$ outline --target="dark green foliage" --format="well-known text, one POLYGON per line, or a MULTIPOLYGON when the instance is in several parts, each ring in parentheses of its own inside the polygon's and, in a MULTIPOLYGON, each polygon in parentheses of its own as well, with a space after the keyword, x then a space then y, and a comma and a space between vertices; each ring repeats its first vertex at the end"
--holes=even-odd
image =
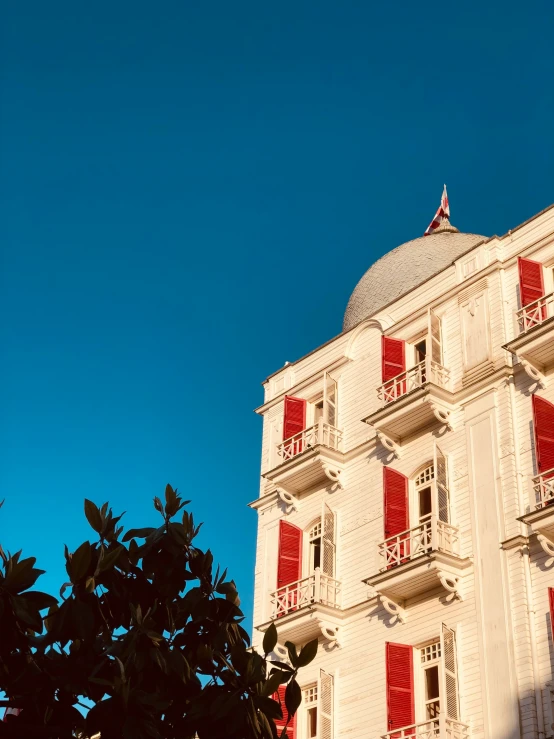
POLYGON ((214 566, 211 551, 202 552, 193 543, 200 528, 184 508, 186 502, 168 484, 164 503, 156 497, 153 505, 163 518, 161 526, 133 529, 125 533, 106 502, 100 509, 92 501, 85 500, 85 516, 98 537, 96 543, 84 542, 72 554, 64 547, 68 582, 61 587, 60 600, 32 588, 43 571, 35 568, 35 558, 21 558, 21 552, 6 555, 0 546, 0 688, 8 697, 1 704, 22 709, 21 715, 0 723, 0 737, 67 739, 101 733, 103 739, 216 739, 277 739, 274 719, 282 718, 281 707, 271 697, 281 684, 286 684, 285 701, 288 712, 294 715, 302 696, 296 678, 297 670, 311 661, 317 650, 317 640, 306 645, 299 652, 288 642, 290 664, 267 660, 277 642, 277 631, 272 625, 264 636, 262 656, 250 648, 235 583, 214 566))

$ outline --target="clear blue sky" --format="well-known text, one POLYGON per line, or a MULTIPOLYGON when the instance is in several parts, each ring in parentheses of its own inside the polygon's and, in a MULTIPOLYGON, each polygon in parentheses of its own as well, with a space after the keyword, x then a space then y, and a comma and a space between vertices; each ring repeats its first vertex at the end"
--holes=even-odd
POLYGON ((460 229, 484 234, 503 233, 554 202, 554 72, 552 35, 554 6, 550 1, 360 2, 125 2, 13 2, 4 7, 0 40, 0 305, 1 317, 0 496, 7 500, 0 514, 0 540, 5 547, 36 554, 49 575, 42 587, 55 591, 64 580, 63 543, 74 549, 89 532, 81 511, 84 496, 126 511, 127 525, 147 525, 152 521, 151 500, 169 481, 192 499, 192 510, 205 525, 203 540, 238 581, 247 614, 251 612, 256 516, 246 506, 258 493, 261 423, 251 410, 262 402, 261 379, 339 333, 347 298, 365 269, 381 254, 424 231, 438 206, 443 182, 448 183, 453 221, 460 229))

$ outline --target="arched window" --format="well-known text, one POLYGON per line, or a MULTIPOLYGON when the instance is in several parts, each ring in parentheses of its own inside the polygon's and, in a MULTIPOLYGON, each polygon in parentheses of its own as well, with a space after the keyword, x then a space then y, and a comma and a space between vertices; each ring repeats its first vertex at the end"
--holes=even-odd
POLYGON ((414 496, 412 502, 412 509, 419 524, 423 523, 435 515, 439 521, 450 523, 450 509, 447 461, 445 456, 436 444, 434 458, 419 468, 413 477, 413 486, 414 496))
POLYGON ((308 574, 313 574, 317 568, 320 568, 321 564, 322 536, 322 522, 320 517, 307 529, 307 564, 308 574))
POLYGON ((434 511, 433 501, 434 495, 434 489, 435 471, 433 462, 429 462, 416 474, 414 483, 415 491, 415 509, 419 524, 428 520, 434 511))

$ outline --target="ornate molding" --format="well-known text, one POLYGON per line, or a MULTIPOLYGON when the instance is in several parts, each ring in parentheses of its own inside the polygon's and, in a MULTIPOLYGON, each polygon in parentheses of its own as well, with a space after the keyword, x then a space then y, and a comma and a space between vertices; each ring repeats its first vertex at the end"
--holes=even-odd
POLYGON ((381 443, 386 449, 392 453, 398 458, 401 456, 400 451, 400 447, 393 441, 381 431, 377 431, 377 435, 381 443))
POLYGON ((289 492, 282 488, 283 487, 276 486, 276 489, 278 497, 286 506, 286 514, 290 514, 293 510, 298 511, 300 507, 300 504, 297 498, 289 492))
POLYGON ((342 470, 340 468, 333 466, 328 463, 324 462, 322 464, 324 472, 326 476, 332 483, 330 487, 330 493, 334 492, 339 489, 343 489, 343 483, 341 478, 342 474, 342 470))
POLYGON ((542 533, 537 533, 537 539, 541 547, 545 553, 549 556, 554 558, 554 542, 548 537, 542 533))
POLYGON ((537 386, 535 389, 541 388, 543 389, 546 387, 547 383, 545 376, 532 364, 527 360, 521 357, 518 357, 521 365, 526 374, 535 382, 537 386))
POLYGON ((378 593, 380 601, 383 607, 391 616, 396 617, 399 623, 405 623, 407 617, 405 609, 398 603, 394 601, 387 596, 382 593, 378 593))
POLYGON ((439 406, 434 403, 430 403, 431 409, 436 419, 450 430, 452 430, 452 425, 450 419, 450 411, 447 410, 439 406))
POLYGON ((453 594, 457 598, 461 601, 463 600, 463 596, 461 592, 461 578, 445 572, 439 570, 438 574, 440 582, 444 589, 453 594))
POLYGON ((320 620, 319 624, 322 635, 335 646, 340 647, 341 645, 339 638, 339 626, 330 624, 320 620))

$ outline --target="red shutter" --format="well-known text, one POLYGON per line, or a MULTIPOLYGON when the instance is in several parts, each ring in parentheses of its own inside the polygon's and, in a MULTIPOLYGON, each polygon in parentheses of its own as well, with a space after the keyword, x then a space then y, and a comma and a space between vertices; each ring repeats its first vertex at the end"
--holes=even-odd
POLYGON ((384 511, 384 516, 385 538, 399 534, 409 528, 408 489, 408 478, 390 467, 383 467, 384 511))
POLYGON ((279 530, 279 544, 278 561, 277 584, 278 589, 301 579, 302 532, 301 528, 281 519, 279 530))
MULTIPOLYGON (((386 671, 388 732, 410 725, 415 722, 413 664, 413 650, 411 646, 386 642, 386 671)), ((394 734, 390 739, 395 739, 394 734)))
MULTIPOLYGON (((278 736, 280 737, 282 731, 286 724, 289 715, 285 703, 285 697, 286 685, 281 685, 276 693, 273 694, 272 699, 280 703, 283 716, 283 719, 275 719, 275 725, 277 729, 278 736)), ((287 727, 287 734, 290 739, 295 739, 296 733, 296 713, 291 720, 287 727)))
POLYGON ((405 341, 383 336, 382 339, 382 382, 384 383, 405 371, 405 341))
MULTIPOLYGON (((283 440, 288 439, 300 433, 305 429, 306 417, 306 401, 303 399, 285 395, 284 407, 283 440)), ((285 450, 285 459, 288 459, 302 451, 302 438, 300 437, 290 443, 285 450)))
POLYGON ((284 403, 284 413, 283 440, 287 439, 305 429, 306 411, 306 400, 290 396, 285 396, 284 403))
MULTIPOLYGON (((384 513, 384 530, 385 540, 409 529, 408 479, 407 477, 389 467, 383 467, 384 513)), ((409 534, 407 534, 401 543, 394 539, 387 544, 385 554, 387 569, 407 560, 398 558, 409 554, 409 534)))
POLYGON ((554 469, 554 404, 535 394, 532 396, 535 442, 535 453, 538 473, 543 474, 548 471, 554 469))
POLYGON ((551 636, 554 643, 554 588, 548 588, 549 602, 550 615, 551 625, 551 636))
POLYGON ((544 295, 543 272, 543 267, 541 263, 531 260, 518 257, 518 265, 520 288, 520 294, 522 307, 526 306, 540 298, 544 295))

